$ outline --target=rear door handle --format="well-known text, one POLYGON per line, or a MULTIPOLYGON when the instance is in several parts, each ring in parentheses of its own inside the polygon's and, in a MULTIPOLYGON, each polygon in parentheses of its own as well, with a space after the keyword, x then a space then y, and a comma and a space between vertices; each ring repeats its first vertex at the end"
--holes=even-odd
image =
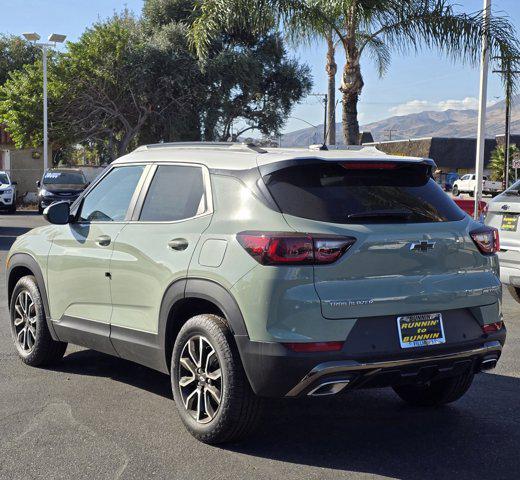
POLYGON ((96 244, 100 246, 106 246, 110 245, 111 241, 111 237, 107 235, 102 235, 98 237, 97 237, 95 241, 96 244))
POLYGON ((186 239, 182 238, 178 238, 172 240, 168 242, 168 247, 173 250, 180 251, 181 251, 185 250, 188 246, 188 242, 186 239))

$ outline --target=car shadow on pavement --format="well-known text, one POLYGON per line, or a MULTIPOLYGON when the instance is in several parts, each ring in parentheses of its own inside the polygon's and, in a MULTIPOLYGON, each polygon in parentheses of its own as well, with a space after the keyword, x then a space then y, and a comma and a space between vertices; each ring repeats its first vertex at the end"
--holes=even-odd
POLYGON ((49 369, 66 373, 109 378, 115 381, 121 382, 166 398, 172 399, 171 388, 169 378, 167 375, 126 360, 92 350, 87 349, 71 352, 66 354, 63 360, 49 369))
MULTIPOLYGON (((218 447, 226 450, 271 460, 311 466, 351 472, 358 472, 408 480, 497 478, 504 479, 520 479, 520 378, 485 373, 477 376, 472 387, 463 399, 452 405, 431 409, 424 409, 407 406, 389 389, 380 389, 355 391, 338 397, 291 400, 269 400, 259 430, 250 438, 240 443, 218 447)), ((124 360, 90 350, 83 350, 69 353, 54 370, 109 378, 167 398, 172 398, 168 376, 124 360)))
POLYGON ((297 402, 285 401, 272 402, 259 432, 256 436, 231 448, 235 452, 281 461, 352 472, 360 472, 387 477, 413 480, 498 478, 503 479, 520 479, 520 379, 493 374, 477 375, 470 390, 463 399, 451 405, 430 409, 407 406, 389 389, 355 391, 348 395, 325 399, 305 399, 297 402))

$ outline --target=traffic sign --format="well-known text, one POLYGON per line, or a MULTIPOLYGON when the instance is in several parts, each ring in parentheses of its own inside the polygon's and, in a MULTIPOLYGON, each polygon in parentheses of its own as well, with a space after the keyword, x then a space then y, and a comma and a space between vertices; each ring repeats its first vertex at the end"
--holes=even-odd
POLYGON ((519 169, 520 167, 520 152, 515 152, 512 157, 512 168, 517 169, 519 169))

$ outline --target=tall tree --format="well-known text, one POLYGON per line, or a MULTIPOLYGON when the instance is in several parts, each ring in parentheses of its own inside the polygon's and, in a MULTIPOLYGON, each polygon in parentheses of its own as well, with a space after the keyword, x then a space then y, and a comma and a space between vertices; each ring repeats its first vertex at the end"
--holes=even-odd
POLYGON ((327 90, 327 98, 328 102, 327 107, 327 126, 328 124, 327 137, 324 141, 330 145, 336 145, 336 81, 337 65, 335 59, 336 46, 333 31, 331 30, 326 36, 327 48, 326 61, 326 65, 325 69, 328 77, 327 90))
MULTIPOLYGON (((157 0, 145 3, 145 17, 139 20, 126 12, 96 23, 85 31, 77 42, 67 42, 67 52, 53 55, 49 60, 49 137, 54 149, 81 143, 97 151, 108 161, 126 153, 140 143, 187 140, 230 140, 255 128, 265 135, 274 135, 280 131, 293 105, 309 92, 311 84, 308 68, 288 57, 283 41, 276 32, 268 31, 256 34, 244 29, 237 29, 214 40, 208 60, 202 69, 189 43, 189 26, 198 13, 193 2, 178 0, 157 0)), ((0 89, 0 117, 18 146, 38 146, 41 141, 41 108, 42 82, 41 63, 37 62, 12 73, 10 78, 0 89)))
POLYGON ((3 85, 8 78, 10 72, 18 71, 28 64, 32 64, 39 57, 37 48, 33 45, 17 36, 5 35, 0 35, 0 85, 3 85))
MULTIPOLYGON (((201 138, 205 140, 235 140, 241 135, 251 130, 258 130, 264 135, 277 135, 284 123, 294 104, 308 94, 312 85, 309 69, 288 56, 284 43, 280 35, 272 30, 273 22, 270 28, 266 28, 261 32, 253 32, 243 24, 214 36, 208 51, 207 60, 200 72, 199 87, 197 96, 198 104, 193 106, 193 112, 199 116, 201 124, 201 138), (204 92, 200 98, 200 89, 204 92)), ((159 30, 173 24, 181 24, 190 27, 199 17, 201 13, 197 2, 190 0, 146 0, 143 9, 143 20, 150 30, 159 30)))
POLYGON ((435 48, 451 58, 475 64, 479 61, 482 33, 487 32, 492 57, 513 58, 518 57, 519 49, 514 27, 507 18, 492 15, 487 25, 482 11, 469 14, 458 12, 451 0, 201 0, 200 7, 201 14, 193 24, 192 33, 193 42, 201 59, 206 59, 212 39, 221 34, 222 29, 233 30, 238 25, 247 26, 254 32, 271 27, 268 20, 274 16, 290 34, 293 30, 299 34, 326 35, 332 30, 343 50, 345 63, 341 79, 343 133, 347 144, 358 144, 360 140, 357 107, 364 83, 361 67, 361 59, 366 52, 376 60, 381 74, 389 67, 391 51, 402 53, 416 52, 422 48, 435 48))

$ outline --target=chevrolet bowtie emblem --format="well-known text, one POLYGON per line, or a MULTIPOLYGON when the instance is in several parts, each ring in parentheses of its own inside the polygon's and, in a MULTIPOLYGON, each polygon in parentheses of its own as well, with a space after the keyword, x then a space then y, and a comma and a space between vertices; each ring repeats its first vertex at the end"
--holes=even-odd
POLYGON ((435 242, 421 241, 422 242, 411 243, 410 248, 411 251, 418 251, 425 252, 434 248, 435 244, 435 242))

